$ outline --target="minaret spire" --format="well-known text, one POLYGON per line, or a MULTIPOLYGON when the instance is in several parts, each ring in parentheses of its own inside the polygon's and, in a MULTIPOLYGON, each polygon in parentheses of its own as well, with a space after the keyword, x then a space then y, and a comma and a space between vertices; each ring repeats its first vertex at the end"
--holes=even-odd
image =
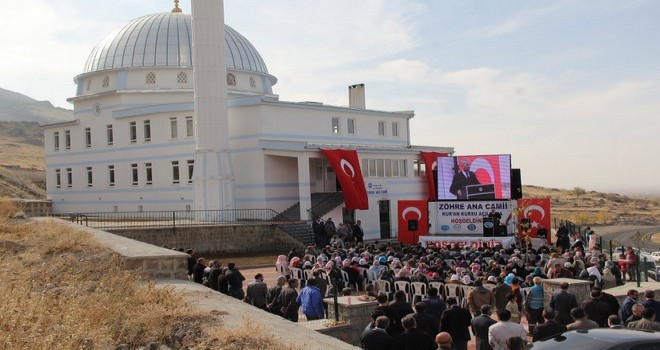
POLYGON ((182 11, 179 7, 179 0, 174 0, 175 6, 172 10, 171 12, 174 13, 181 13, 182 11))

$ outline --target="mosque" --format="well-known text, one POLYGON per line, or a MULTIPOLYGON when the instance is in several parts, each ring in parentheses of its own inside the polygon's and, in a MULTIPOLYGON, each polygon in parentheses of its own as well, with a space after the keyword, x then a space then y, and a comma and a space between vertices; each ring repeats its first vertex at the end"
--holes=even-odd
POLYGON ((414 111, 383 111, 366 108, 364 84, 349 85, 349 106, 333 106, 318 102, 281 101, 273 91, 278 79, 269 73, 265 61, 252 44, 236 30, 224 24, 223 1, 200 2, 219 4, 219 9, 195 8, 197 1, 192 1, 192 15, 184 13, 176 5, 172 11, 139 17, 108 34, 91 50, 83 71, 74 78, 76 93, 69 100, 74 106, 74 120, 45 126, 45 155, 47 171, 47 193, 55 213, 176 211, 265 208, 280 212, 293 207, 299 220, 310 220, 316 200, 324 194, 338 193, 343 201, 322 216, 334 218, 335 222, 362 220, 366 238, 395 237, 397 233, 397 202, 404 200, 425 200, 431 197, 432 182, 426 172, 424 154, 453 154, 453 147, 414 146, 410 137, 410 121, 414 116, 414 111), (348 150, 357 155, 358 163, 332 163, 326 151, 348 150), (356 178, 356 189, 347 190, 339 175, 349 169, 356 178), (348 196, 357 190, 362 194, 362 206, 348 205, 348 196), (219 34, 203 25, 218 23, 219 34))

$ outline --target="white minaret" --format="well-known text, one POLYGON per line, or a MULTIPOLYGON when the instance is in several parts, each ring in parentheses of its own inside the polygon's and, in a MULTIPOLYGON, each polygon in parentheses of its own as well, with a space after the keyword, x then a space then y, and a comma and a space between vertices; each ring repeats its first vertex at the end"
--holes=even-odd
POLYGON ((229 141, 225 55, 224 51, 225 35, 223 0, 191 0, 193 68, 194 84, 195 158, 193 183, 194 187, 194 205, 196 210, 211 210, 234 209, 234 178, 229 141))

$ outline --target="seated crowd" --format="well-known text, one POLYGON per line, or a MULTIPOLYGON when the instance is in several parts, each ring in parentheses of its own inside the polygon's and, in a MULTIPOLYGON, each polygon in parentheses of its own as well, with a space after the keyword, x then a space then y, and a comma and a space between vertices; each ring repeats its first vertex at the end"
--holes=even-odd
POLYGON ((335 232, 331 237, 335 239, 322 246, 313 243, 302 252, 294 249, 286 256, 281 254, 275 263, 279 276, 276 285, 268 288, 258 274, 243 295, 241 282, 244 278, 234 266, 228 266, 223 273, 221 267, 212 265, 205 269, 197 263, 190 270, 194 280, 213 288, 294 322, 298 321, 299 309, 308 320, 325 318, 327 306, 322 299, 331 295, 334 289, 346 295, 359 291, 379 302, 372 312, 372 322, 367 325, 362 336, 363 349, 391 349, 466 349, 472 333, 476 339, 477 349, 523 348, 529 335, 534 342, 568 330, 601 327, 655 329, 660 330, 660 303, 655 301, 653 291, 644 292, 645 302, 640 302, 638 292, 632 289, 621 307, 615 297, 602 290, 623 284, 622 268, 631 269, 627 264, 634 260, 635 256, 625 256, 623 265, 610 262, 597 244, 585 246, 579 238, 571 246, 563 239, 553 246, 543 244, 539 248, 514 246, 509 248, 481 246, 477 247, 442 247, 388 243, 365 244, 347 235, 340 235, 335 232), (566 282, 561 285, 562 290, 550 296, 550 309, 544 307, 543 279, 574 278, 590 281, 593 287, 589 298, 578 305, 566 282), (519 324, 523 316, 527 320, 528 332, 519 324), (490 318, 495 312, 499 321, 490 318))

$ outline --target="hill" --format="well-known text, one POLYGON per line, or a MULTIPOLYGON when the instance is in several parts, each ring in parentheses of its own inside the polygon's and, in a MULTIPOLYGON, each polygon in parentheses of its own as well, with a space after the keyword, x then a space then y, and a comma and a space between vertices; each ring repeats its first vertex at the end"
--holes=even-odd
POLYGON ((22 94, 0 88, 0 121, 20 121, 29 122, 50 123, 65 120, 73 119, 73 111, 53 106, 49 101, 38 101, 22 94))

